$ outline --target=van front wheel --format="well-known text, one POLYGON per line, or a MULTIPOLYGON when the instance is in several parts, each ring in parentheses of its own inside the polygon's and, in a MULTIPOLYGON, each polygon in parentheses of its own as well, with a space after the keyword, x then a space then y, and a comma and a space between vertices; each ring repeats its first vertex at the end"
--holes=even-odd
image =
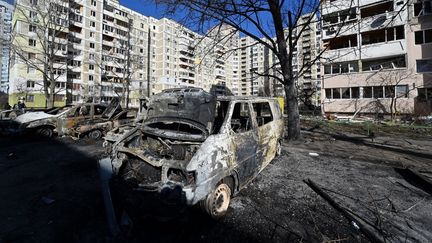
POLYGON ((230 187, 226 184, 224 183, 220 183, 213 192, 210 193, 204 200, 200 202, 200 205, 203 211, 207 213, 211 218, 215 219, 219 219, 223 217, 226 213, 228 209, 230 202, 231 195, 231 191, 230 187))

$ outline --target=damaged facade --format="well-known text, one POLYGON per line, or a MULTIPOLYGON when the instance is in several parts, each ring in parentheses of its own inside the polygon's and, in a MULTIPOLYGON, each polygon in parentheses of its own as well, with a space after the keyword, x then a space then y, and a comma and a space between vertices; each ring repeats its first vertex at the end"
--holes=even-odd
POLYGON ((432 86, 432 67, 430 59, 432 55, 432 19, 430 2, 413 0, 401 1, 372 1, 368 0, 352 1, 339 1, 323 1, 322 8, 322 33, 323 45, 329 49, 323 54, 324 74, 322 85, 322 109, 324 113, 367 114, 387 114, 391 113, 402 114, 426 115, 432 112, 432 104, 428 94, 432 86))
POLYGON ((148 205, 149 201, 139 201, 139 197, 144 197, 150 194, 158 199, 168 208, 173 202, 184 205, 194 205, 199 203, 206 213, 215 218, 222 217, 226 212, 231 196, 235 194, 256 176, 280 151, 280 141, 283 131, 283 122, 279 105, 276 99, 260 98, 215 97, 201 89, 188 88, 167 90, 151 98, 148 107, 147 118, 142 125, 134 128, 122 136, 111 146, 110 157, 100 160, 101 168, 113 171, 110 186, 116 202, 118 202, 130 213, 144 205, 148 205))

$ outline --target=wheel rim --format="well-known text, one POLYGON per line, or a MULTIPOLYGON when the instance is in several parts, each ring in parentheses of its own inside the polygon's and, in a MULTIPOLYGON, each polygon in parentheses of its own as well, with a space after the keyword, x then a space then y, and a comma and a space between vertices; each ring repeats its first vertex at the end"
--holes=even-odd
POLYGON ((41 134, 39 135, 46 137, 50 137, 52 134, 51 130, 47 128, 43 128, 45 129, 41 129, 39 133, 41 134))
POLYGON ((99 139, 101 136, 101 132, 97 130, 95 132, 94 130, 91 134, 91 138, 95 139, 99 139))
POLYGON ((212 202, 212 214, 216 216, 224 214, 227 210, 229 206, 230 200, 230 196, 231 192, 229 187, 225 184, 221 184, 215 190, 212 202))

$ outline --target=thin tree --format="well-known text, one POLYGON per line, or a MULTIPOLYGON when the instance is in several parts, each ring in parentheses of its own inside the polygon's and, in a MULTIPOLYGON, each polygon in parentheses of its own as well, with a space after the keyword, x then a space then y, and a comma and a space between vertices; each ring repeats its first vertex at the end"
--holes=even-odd
POLYGON ((115 46, 102 46, 102 56, 95 58, 95 63, 102 71, 102 81, 111 83, 110 87, 122 101, 125 107, 128 109, 132 83, 131 80, 136 71, 143 70, 145 61, 139 53, 135 45, 138 43, 138 39, 132 35, 133 29, 132 19, 129 19, 128 23, 124 22, 124 26, 130 30, 128 32, 108 26, 107 25, 103 32, 114 32, 119 36, 124 36, 122 37, 114 37, 107 35, 103 35, 104 40, 112 42, 115 46), (121 85, 121 89, 114 84, 119 82, 121 85))
POLYGON ((66 88, 65 86, 57 83, 60 77, 66 76, 68 62, 67 58, 68 30, 70 9, 66 6, 64 1, 58 0, 20 0, 17 3, 14 15, 16 20, 13 27, 21 26, 20 30, 14 29, 11 48, 13 57, 17 63, 23 63, 27 65, 28 69, 33 69, 42 76, 42 83, 35 84, 41 86, 46 100, 46 106, 49 108, 54 107, 55 95, 66 88))

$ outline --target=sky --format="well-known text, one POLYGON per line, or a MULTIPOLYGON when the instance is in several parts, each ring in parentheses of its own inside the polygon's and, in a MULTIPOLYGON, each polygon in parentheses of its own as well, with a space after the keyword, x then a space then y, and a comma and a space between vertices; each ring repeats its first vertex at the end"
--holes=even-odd
MULTIPOLYGON (((156 18, 159 19, 165 16, 163 14, 164 11, 162 6, 156 6, 156 4, 151 0, 120 0, 121 5, 125 6, 133 10, 143 14, 147 16, 151 16, 156 18)), ((174 18, 175 20, 175 15, 174 18)))

